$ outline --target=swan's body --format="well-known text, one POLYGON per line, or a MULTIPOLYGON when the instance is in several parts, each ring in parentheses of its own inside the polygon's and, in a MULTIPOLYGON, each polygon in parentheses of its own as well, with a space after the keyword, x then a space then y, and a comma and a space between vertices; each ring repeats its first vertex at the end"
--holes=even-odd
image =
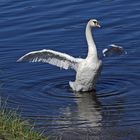
POLYGON ((95 89, 95 85, 99 74, 101 69, 102 61, 98 59, 97 50, 96 51, 96 46, 93 39, 91 29, 92 31, 92 27, 100 27, 100 26, 97 20, 93 20, 93 19, 87 23, 86 30, 86 36, 88 47, 88 54, 86 58, 84 59, 79 58, 75 58, 69 55, 51 50, 46 50, 36 51, 28 53, 21 57, 18 61, 22 61, 41 62, 46 62, 57 66, 65 69, 69 69, 70 68, 75 70, 76 72, 76 78, 74 82, 69 82, 71 88, 75 91, 90 91, 94 89, 95 89))

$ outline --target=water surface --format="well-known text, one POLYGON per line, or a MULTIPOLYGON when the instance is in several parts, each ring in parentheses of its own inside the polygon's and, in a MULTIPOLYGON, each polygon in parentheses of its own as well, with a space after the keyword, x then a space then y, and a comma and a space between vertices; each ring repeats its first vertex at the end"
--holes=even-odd
POLYGON ((140 61, 139 57, 140 51, 140 19, 140 3, 138 0, 134 1, 124 0, 126 1, 116 0, 105 0, 100 2, 77 0, 67 1, 63 0, 59 1, 41 0, 19 1, 3 0, 0 4, 0 61, 0 94, 3 99, 8 99, 8 108, 18 108, 23 118, 25 118, 34 123, 36 130, 41 131, 43 130, 45 135, 54 135, 49 139, 54 139, 54 137, 66 139, 74 139, 78 140, 85 139, 118 139, 116 140, 140 139, 140 96, 139 92, 140 88, 140 81, 139 83, 140 76, 139 72, 140 68, 140 61), (124 47, 128 54, 115 57, 111 57, 103 58, 103 67, 102 74, 97 84, 96 92, 80 94, 72 92, 68 84, 69 80, 74 80, 75 76, 75 72, 70 70, 66 71, 50 65, 49 64, 35 63, 17 63, 16 60, 27 52, 36 50, 47 49, 52 49, 70 54, 76 57, 85 57, 87 52, 87 46, 84 32, 87 21, 92 18, 95 18, 99 20, 103 28, 94 30, 94 39, 95 39, 99 54, 101 57, 101 51, 109 45, 113 43, 124 47))

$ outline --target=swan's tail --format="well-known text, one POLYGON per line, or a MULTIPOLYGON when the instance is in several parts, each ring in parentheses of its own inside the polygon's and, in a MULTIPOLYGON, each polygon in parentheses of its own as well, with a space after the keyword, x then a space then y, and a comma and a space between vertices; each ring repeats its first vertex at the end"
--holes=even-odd
POLYGON ((69 80, 69 84, 72 89, 75 90, 74 82, 70 81, 69 80))
POLYGON ((81 86, 77 85, 76 82, 69 81, 69 84, 73 91, 77 91, 75 92, 81 91, 81 86))

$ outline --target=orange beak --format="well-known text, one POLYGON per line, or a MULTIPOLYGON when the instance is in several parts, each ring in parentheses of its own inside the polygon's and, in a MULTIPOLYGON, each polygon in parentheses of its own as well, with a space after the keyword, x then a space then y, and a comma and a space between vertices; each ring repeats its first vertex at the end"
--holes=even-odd
POLYGON ((96 26, 100 28, 101 26, 99 23, 98 21, 96 26))

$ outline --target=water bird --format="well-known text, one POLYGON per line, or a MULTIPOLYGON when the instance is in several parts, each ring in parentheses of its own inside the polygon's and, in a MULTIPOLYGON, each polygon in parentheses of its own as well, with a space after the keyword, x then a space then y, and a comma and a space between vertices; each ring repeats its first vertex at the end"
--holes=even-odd
MULTIPOLYGON (((100 60, 98 56, 96 47, 92 34, 92 28, 97 27, 97 28, 101 27, 99 23, 96 19, 92 19, 87 22, 85 33, 88 47, 88 51, 87 55, 85 59, 80 58, 76 58, 67 54, 59 52, 53 50, 49 50, 45 49, 38 51, 33 51, 26 54, 17 60, 19 62, 23 61, 36 62, 42 62, 51 64, 57 66, 61 68, 68 69, 74 69, 76 72, 76 76, 75 81, 70 81, 69 84, 73 91, 78 91, 78 92, 82 91, 82 92, 95 90, 97 80, 101 71, 102 61, 103 60, 100 60)), ((112 51, 111 48, 110 51, 112 51)))

